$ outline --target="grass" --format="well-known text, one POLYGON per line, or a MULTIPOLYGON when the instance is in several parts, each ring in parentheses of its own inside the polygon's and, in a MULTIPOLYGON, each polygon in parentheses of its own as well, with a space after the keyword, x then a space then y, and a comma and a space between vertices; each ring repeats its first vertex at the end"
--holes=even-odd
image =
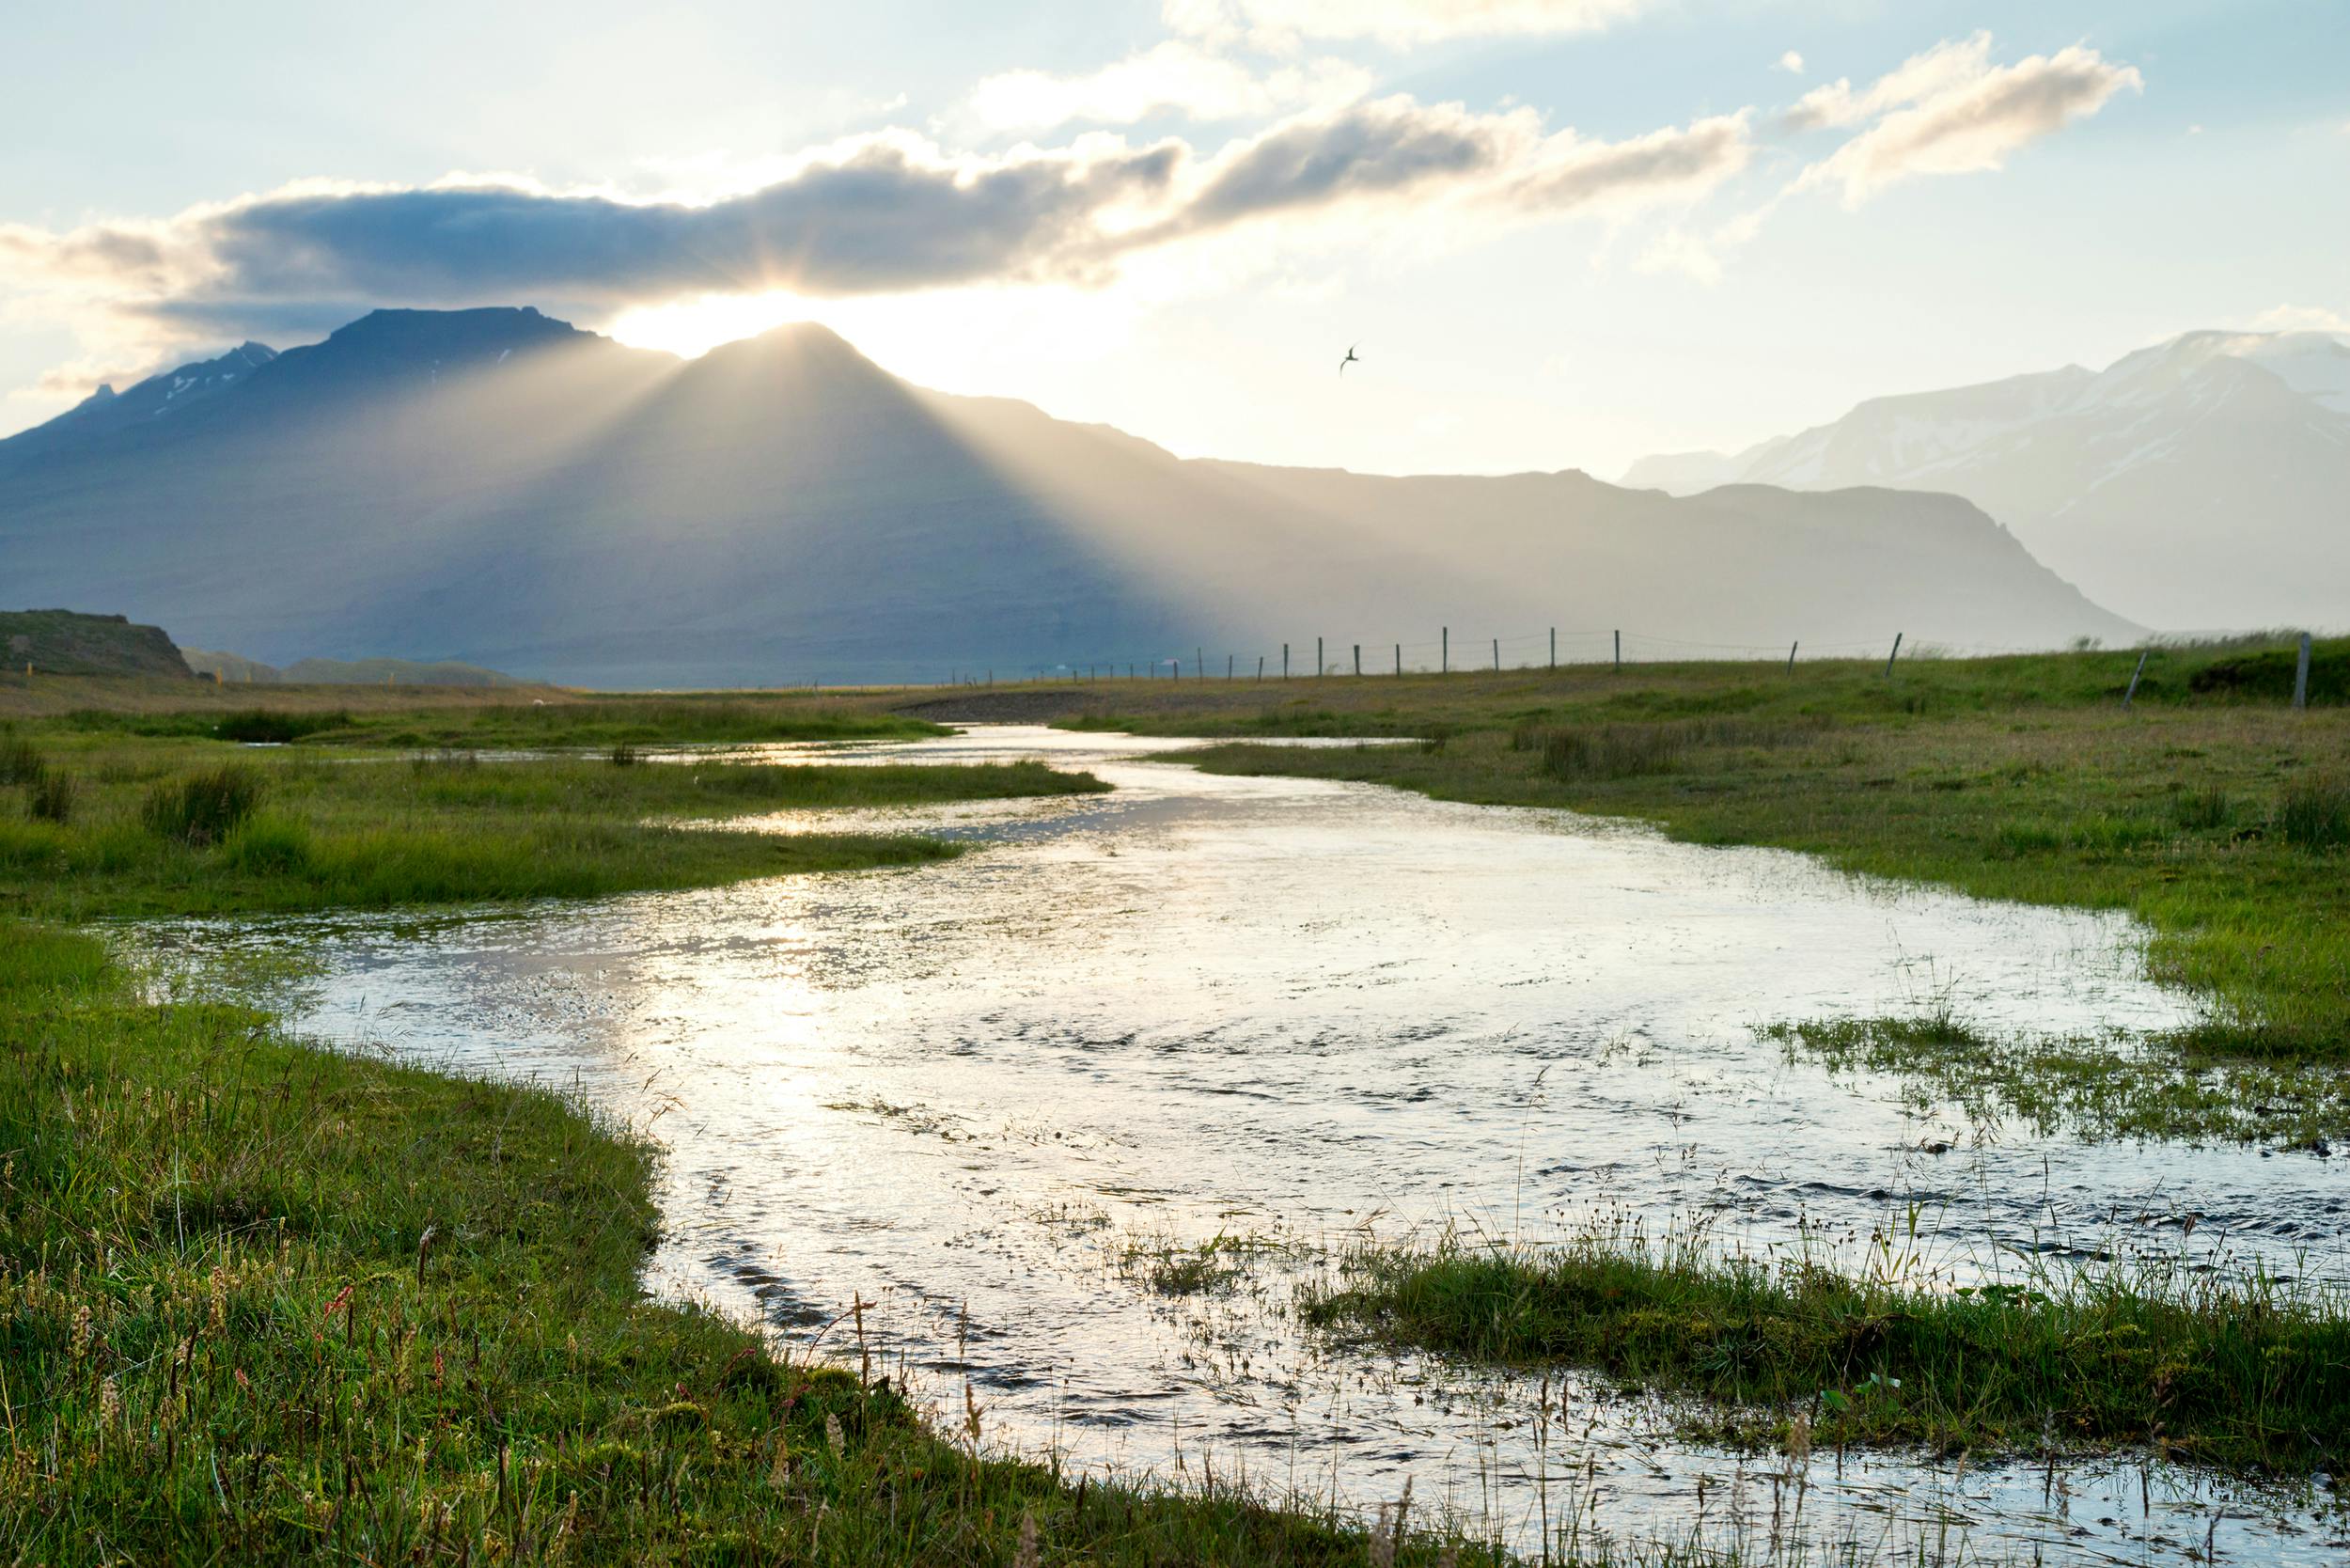
POLYGON ((1921 1114, 1938 1105, 1956 1105, 1980 1127, 2019 1122, 2043 1137, 2070 1133, 2091 1140, 2165 1137, 2263 1143, 2327 1155, 2350 1120, 2350 1073, 2322 1062, 2231 1062, 2223 1072, 2165 1043, 2067 1037, 2002 1041, 1947 1014, 1777 1022, 1763 1027, 1762 1035, 1783 1043, 1790 1058, 1816 1060, 1837 1074, 1864 1071, 1894 1076, 1921 1114))
MULTIPOLYGON (((1238 1489, 1179 1496, 1089 1482, 987 1453, 982 1409, 948 1438, 885 1380, 778 1360, 755 1332, 697 1309, 648 1301, 636 1275, 655 1228, 649 1146, 548 1092, 431 1074, 293 1044, 263 1014, 219 1004, 149 1005, 92 937, 8 924, 0 933, 0 1532, 15 1561, 707 1563, 1360 1563, 1371 1543, 1324 1515, 1270 1509, 1238 1489)), ((1416 1538, 1394 1560, 1427 1563, 1437 1550, 1416 1538)))
POLYGON ((271 686, 257 699, 256 688, 196 682, 39 676, 31 681, 0 679, 0 719, 47 731, 281 744, 419 748, 609 748, 617 745, 812 743, 919 739, 949 732, 932 721, 838 696, 809 693, 711 693, 647 697, 574 692, 546 687, 439 688, 271 686))
POLYGON ((0 912, 72 920, 99 916, 235 913, 567 897, 697 886, 762 875, 913 865, 954 855, 956 845, 898 833, 761 832, 690 823, 758 813, 891 807, 1102 791, 1100 780, 1035 764, 823 766, 705 761, 618 768, 600 759, 482 762, 462 752, 397 760, 323 759, 299 751, 248 752, 229 762, 210 744, 78 734, 52 744, 39 764, 42 779, 71 779, 77 804, 67 821, 44 820, 36 796, 22 818, 0 815, 0 912))
POLYGON ((1939 1289, 1899 1279, 1855 1279, 1794 1256, 1772 1262, 1715 1257, 1695 1242, 1649 1245, 1636 1236, 1596 1233, 1555 1247, 1522 1251, 1442 1244, 1427 1249, 1363 1250, 1345 1260, 1337 1281, 1302 1298, 1303 1316, 1322 1330, 1488 1364, 1596 1369, 1625 1384, 1700 1401, 1685 1423, 1701 1435, 1777 1447, 1916 1444, 1945 1453, 2038 1454, 2127 1444, 2232 1470, 2300 1474, 2337 1469, 2350 1455, 2350 1315, 2340 1296, 2284 1285, 2267 1277, 2224 1281, 2191 1274, 2182 1262, 2036 1273, 2022 1281, 1939 1289))

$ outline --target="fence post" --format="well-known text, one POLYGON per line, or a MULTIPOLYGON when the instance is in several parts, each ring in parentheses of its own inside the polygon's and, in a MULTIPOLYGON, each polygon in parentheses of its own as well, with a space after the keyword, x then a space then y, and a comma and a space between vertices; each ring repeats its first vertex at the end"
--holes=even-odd
POLYGON ((1792 642, 1787 666, 1788 674, 1793 674, 1796 654, 1800 640, 1792 642))
POLYGON ((1890 652, 1885 673, 1887 679, 1890 679, 1904 634, 1898 633, 1890 652))
POLYGON ((1444 627, 1441 634, 1440 673, 1449 673, 1449 627, 1444 627))
POLYGON ((1257 683, 1261 683, 1263 677, 1265 661, 1264 656, 1259 655, 1257 670, 1257 683))
POLYGON ((1204 649, 1196 646, 1195 656, 1195 680, 1204 681, 1204 649))
POLYGON ((1355 674, 1358 680, 1362 674, 1361 660, 1361 644, 1353 645, 1355 674))
POLYGON ((2131 677, 2121 706, 2125 710, 2130 707, 2151 651, 2141 651, 2140 656, 2131 677))
POLYGON ((1498 641, 1497 636, 1493 639, 1492 647, 1493 651, 1493 663, 1494 668, 1496 673, 1501 669, 1498 650, 1498 641))
POLYGON ((1555 670, 1556 665, 1556 644, 1557 635, 1555 626, 1549 630, 1549 646, 1548 667, 1555 670))
POLYGON ((1228 651, 1228 683, 1234 680, 1235 663, 1236 656, 1228 651))
POLYGON ((1324 638, 1317 636, 1317 677, 1323 675, 1326 669, 1326 666, 1324 651, 1324 638))
POLYGON ((2293 706, 2296 710, 2306 710, 2309 680, 2312 651, 2312 635, 2305 631, 2300 635, 2293 706))
POLYGON ((1401 647, 1400 642, 1395 645, 1395 675, 1400 679, 1402 673, 1401 662, 1401 647))
POLYGON ((1617 628, 1614 632, 1614 667, 1617 672, 1621 673, 1622 664, 1622 635, 1621 630, 1617 628))

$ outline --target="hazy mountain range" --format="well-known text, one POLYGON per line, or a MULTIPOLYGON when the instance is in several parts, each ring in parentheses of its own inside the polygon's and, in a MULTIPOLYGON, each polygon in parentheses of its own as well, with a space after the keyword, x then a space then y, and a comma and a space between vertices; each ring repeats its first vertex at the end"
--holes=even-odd
POLYGON ((1868 400, 1837 421, 1729 455, 1708 452, 1653 457, 1633 465, 1622 482, 1688 495, 1728 483, 1762 483, 1810 490, 1870 484, 1950 492, 1968 498, 2013 530, 2032 554, 2101 603, 2150 625, 2184 629, 2287 625, 2350 627, 2350 343, 2324 333, 2251 334, 2196 331, 2124 357, 2101 372, 2076 366, 1984 384, 1868 400))
POLYGON ((282 664, 303 657, 453 659, 572 683, 661 686, 894 679, 1210 653, 1331 649, 1431 643, 1449 624, 1461 663, 1480 662, 1492 635, 1630 631, 1717 644, 1883 645, 1898 630, 1915 641, 2041 646, 2138 630, 2083 598, 1967 501, 1870 488, 1818 494, 1741 485, 1687 499, 1612 487, 1575 471, 1496 478, 1388 478, 1180 459, 1119 431, 1056 420, 1022 402, 941 395, 899 382, 819 326, 788 327, 690 360, 619 346, 527 309, 373 312, 318 344, 275 354, 255 344, 105 396, 0 445, 0 589, 10 602, 120 611, 167 627, 180 642, 282 664))

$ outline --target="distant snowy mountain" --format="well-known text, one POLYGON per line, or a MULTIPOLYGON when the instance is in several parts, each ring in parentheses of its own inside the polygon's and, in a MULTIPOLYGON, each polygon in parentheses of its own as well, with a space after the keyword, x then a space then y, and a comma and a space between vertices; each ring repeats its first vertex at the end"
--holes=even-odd
POLYGON ((2179 629, 2287 624, 2350 627, 2350 342, 2324 333, 2261 334, 2202 331, 2129 354, 2099 373, 2076 367, 1963 388, 1872 400, 1834 423, 1763 443, 1740 454, 1685 453, 1642 459, 1622 482, 1686 495, 1736 481, 1810 490, 1868 485, 1950 492, 1971 500, 2010 527, 2038 557, 2092 596, 2145 623, 2179 629))
POLYGON ((155 383, 0 444, 0 593, 18 603, 118 605, 201 648, 233 648, 274 665, 305 656, 446 659, 587 684, 663 686, 944 677, 951 670, 1136 663, 1214 652, 1366 645, 1614 627, 1722 645, 1925 642, 2051 646, 2085 635, 2123 640, 2138 631, 2063 584, 1977 509, 1954 497, 1861 488, 1826 495, 1739 485, 1693 501, 1618 489, 1576 473, 1397 478, 1178 459, 1145 441, 1003 400, 945 396, 900 382, 821 326, 786 327, 687 362, 619 345, 527 309, 373 312, 313 346, 291 349, 188 404, 202 377, 155 378, 181 404, 161 416, 118 416, 155 383))

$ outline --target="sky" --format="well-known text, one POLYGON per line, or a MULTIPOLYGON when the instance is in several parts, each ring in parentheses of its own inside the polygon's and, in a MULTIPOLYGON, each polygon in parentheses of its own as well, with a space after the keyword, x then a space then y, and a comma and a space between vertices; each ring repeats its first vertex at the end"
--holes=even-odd
POLYGON ((1735 447, 1836 416, 1862 399, 2112 358, 2189 328, 2350 327, 2350 4, 2326 0, 1138 0, 510 6, 124 5, 85 0, 11 17, 9 90, 0 97, 0 434, 49 418, 89 392, 252 338, 285 349, 378 306, 530 305, 629 342, 689 353, 792 320, 824 321, 894 373, 945 390, 1010 396, 1194 454, 1396 473, 1583 469, 1608 478, 1649 452, 1735 447))

